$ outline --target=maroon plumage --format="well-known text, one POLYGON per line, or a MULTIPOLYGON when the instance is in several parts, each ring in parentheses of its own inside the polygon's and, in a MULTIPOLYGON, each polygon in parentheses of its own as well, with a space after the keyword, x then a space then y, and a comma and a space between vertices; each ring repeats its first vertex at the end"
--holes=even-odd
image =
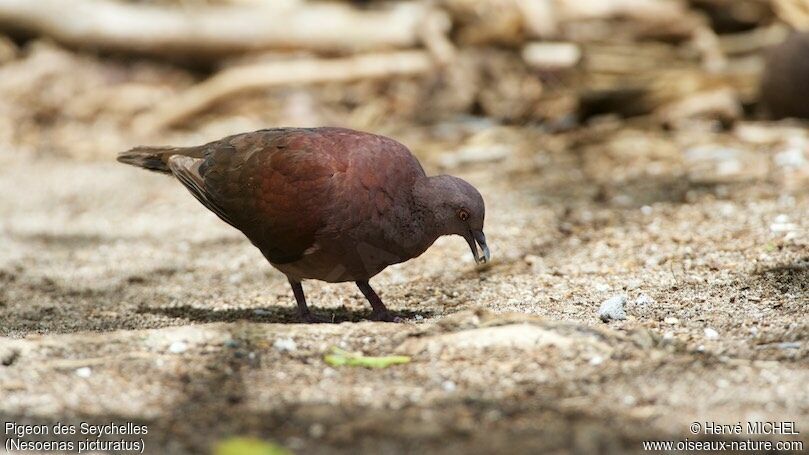
POLYGON ((462 180, 448 176, 427 177, 418 161, 405 146, 389 138, 341 128, 278 128, 235 135, 197 147, 179 148, 163 147, 159 148, 139 147, 118 156, 119 161, 176 176, 199 201, 223 220, 244 233, 272 265, 288 276, 304 320, 314 319, 307 309, 300 282, 308 278, 331 282, 355 281, 374 308, 373 318, 387 320, 393 319, 367 281, 388 266, 419 256, 441 235, 457 234, 465 237, 477 261, 488 261, 488 250, 482 230, 485 211, 482 197, 472 186, 462 180), (479 258, 476 242, 485 255, 479 258))

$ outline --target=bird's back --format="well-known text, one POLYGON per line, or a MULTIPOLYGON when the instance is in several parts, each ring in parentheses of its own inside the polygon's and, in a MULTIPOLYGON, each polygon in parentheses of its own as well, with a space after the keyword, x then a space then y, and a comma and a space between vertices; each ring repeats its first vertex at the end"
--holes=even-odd
POLYGON ((202 146, 178 151, 167 158, 169 168, 197 199, 221 218, 243 232, 277 268, 298 279, 313 278, 329 281, 342 281, 369 278, 389 264, 408 259, 406 248, 395 244, 395 230, 408 215, 413 182, 425 174, 420 165, 404 145, 384 137, 340 128, 284 129, 263 130, 231 136, 202 146))

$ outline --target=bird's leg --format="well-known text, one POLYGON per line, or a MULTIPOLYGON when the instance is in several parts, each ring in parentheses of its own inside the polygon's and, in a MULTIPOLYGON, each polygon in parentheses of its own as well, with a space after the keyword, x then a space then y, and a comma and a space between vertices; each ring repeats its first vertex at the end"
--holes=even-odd
POLYGON ((304 293, 301 282, 290 279, 288 280, 292 288, 298 307, 299 318, 300 318, 302 322, 312 323, 327 322, 331 322, 324 318, 319 317, 310 312, 306 302, 304 293))
POLYGON ((368 281, 357 281, 356 284, 365 297, 371 305, 373 310, 370 319, 378 321, 393 322, 402 322, 402 319, 391 313, 384 304, 381 299, 371 287, 368 281))

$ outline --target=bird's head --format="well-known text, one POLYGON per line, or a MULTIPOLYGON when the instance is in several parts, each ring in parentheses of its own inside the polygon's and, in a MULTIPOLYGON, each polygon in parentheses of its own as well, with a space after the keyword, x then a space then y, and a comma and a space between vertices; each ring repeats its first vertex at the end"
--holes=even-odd
POLYGON ((477 263, 487 263, 490 259, 490 253, 483 230, 485 214, 485 207, 483 199, 477 189, 467 182, 459 178, 447 175, 427 177, 420 192, 420 199, 431 213, 436 223, 438 235, 459 235, 465 238, 477 263))

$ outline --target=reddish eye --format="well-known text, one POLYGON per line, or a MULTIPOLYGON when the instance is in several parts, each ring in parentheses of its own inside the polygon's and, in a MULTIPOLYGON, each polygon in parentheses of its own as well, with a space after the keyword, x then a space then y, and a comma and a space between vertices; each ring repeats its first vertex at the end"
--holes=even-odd
POLYGON ((458 212, 458 218, 462 221, 467 221, 469 217, 469 213, 464 209, 460 209, 458 212))

